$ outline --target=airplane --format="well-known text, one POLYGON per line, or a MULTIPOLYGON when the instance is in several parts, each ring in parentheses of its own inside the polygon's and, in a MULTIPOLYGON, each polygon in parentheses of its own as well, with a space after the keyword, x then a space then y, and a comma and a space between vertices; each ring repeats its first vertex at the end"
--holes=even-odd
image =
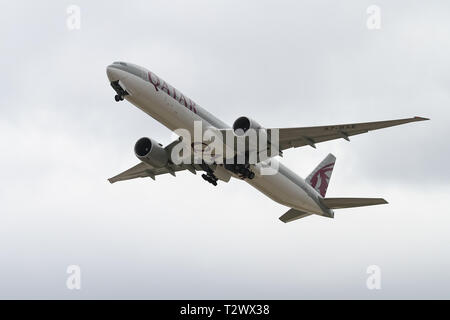
MULTIPOLYGON (((336 159, 331 153, 304 179, 278 161, 275 156, 270 156, 270 162, 277 170, 268 175, 263 173, 268 164, 263 161, 249 163, 247 158, 249 145, 244 148, 244 161, 236 161, 237 155, 243 152, 223 141, 224 150, 231 151, 231 156, 224 152, 215 154, 215 161, 200 161, 189 163, 180 163, 173 161, 173 150, 183 139, 178 139, 165 146, 148 137, 137 140, 134 148, 135 154, 140 161, 137 165, 109 179, 110 183, 142 177, 151 177, 154 181, 156 176, 166 174, 176 175, 176 172, 187 170, 194 174, 198 171, 205 172, 201 178, 216 186, 218 181, 229 182, 232 177, 243 180, 273 200, 290 209, 278 219, 285 223, 309 216, 313 214, 334 219, 334 209, 338 209, 387 204, 387 201, 381 198, 335 198, 325 197, 336 159), (223 158, 234 161, 217 161, 223 158)), ((195 135, 195 123, 202 125, 202 133, 209 128, 224 134, 231 134, 235 137, 244 136, 253 129, 271 132, 277 132, 278 138, 274 144, 277 149, 275 155, 282 155, 283 150, 305 146, 315 147, 319 143, 330 140, 343 139, 350 141, 350 137, 370 131, 429 119, 421 117, 416 117, 384 121, 305 127, 281 128, 265 128, 249 117, 243 116, 238 118, 231 127, 213 115, 149 70, 132 63, 119 61, 107 66, 106 72, 110 83, 116 94, 114 100, 118 102, 126 100, 174 132, 181 128, 195 135)), ((206 144, 202 142, 200 147, 204 150, 206 144)), ((192 141, 191 148, 196 148, 192 141)), ((273 142, 269 138, 268 145, 273 142)))

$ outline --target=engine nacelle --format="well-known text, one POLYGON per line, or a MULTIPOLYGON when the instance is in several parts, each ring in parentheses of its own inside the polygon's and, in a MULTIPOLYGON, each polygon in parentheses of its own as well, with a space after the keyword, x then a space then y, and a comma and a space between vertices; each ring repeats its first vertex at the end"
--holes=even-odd
POLYGON ((160 144, 153 140, 147 137, 143 137, 137 141, 134 148, 135 154, 137 158, 155 168, 161 168, 167 165, 169 158, 169 156, 165 149, 160 144))
POLYGON ((242 136, 246 134, 246 132, 250 129, 258 130, 259 129, 263 129, 263 127, 255 121, 254 120, 244 116, 242 116, 237 119, 233 124, 233 130, 236 136, 242 136))

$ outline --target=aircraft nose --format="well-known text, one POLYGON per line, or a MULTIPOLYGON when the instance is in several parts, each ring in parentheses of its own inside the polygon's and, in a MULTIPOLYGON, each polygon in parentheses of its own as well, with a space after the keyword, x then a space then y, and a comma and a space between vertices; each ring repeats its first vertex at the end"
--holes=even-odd
POLYGON ((111 65, 108 65, 106 69, 107 76, 110 82, 111 82, 119 80, 119 73, 117 68, 115 68, 111 65))

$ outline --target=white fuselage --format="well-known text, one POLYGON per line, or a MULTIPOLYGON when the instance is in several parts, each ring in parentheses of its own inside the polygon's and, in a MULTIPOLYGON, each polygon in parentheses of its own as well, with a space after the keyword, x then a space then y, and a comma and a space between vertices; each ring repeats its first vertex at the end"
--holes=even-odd
MULTIPOLYGON (((187 130, 194 135, 194 121, 202 121, 203 130, 210 128, 226 129, 230 127, 184 96, 180 103, 181 93, 177 91, 155 75, 142 67, 144 76, 139 77, 126 71, 108 67, 107 74, 110 81, 120 81, 121 86, 130 94, 123 97, 131 103, 173 131, 181 128, 187 130)), ((324 215, 324 210, 320 203, 321 196, 299 176, 276 160, 272 158, 272 166, 279 167, 275 174, 267 175, 261 175, 261 166, 257 164, 251 167, 256 176, 251 180, 247 179, 245 181, 276 202, 297 210, 324 215)))

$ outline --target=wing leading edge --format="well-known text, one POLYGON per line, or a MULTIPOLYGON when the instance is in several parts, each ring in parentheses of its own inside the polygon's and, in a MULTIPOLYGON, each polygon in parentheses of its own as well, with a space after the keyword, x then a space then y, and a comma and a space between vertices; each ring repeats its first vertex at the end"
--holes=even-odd
POLYGON ((305 146, 309 145, 315 148, 315 144, 318 143, 336 139, 343 139, 350 141, 349 137, 371 131, 390 127, 404 124, 412 122, 430 120, 427 118, 417 117, 401 119, 384 121, 357 123, 334 125, 319 126, 311 127, 279 128, 279 146, 280 150, 305 146))
POLYGON ((151 177, 154 181, 156 176, 169 173, 175 176, 175 172, 184 170, 188 170, 196 175, 196 168, 191 165, 170 165, 165 167, 159 168, 154 168, 145 162, 141 162, 133 167, 107 180, 111 183, 114 183, 120 181, 133 179, 138 178, 151 177))

